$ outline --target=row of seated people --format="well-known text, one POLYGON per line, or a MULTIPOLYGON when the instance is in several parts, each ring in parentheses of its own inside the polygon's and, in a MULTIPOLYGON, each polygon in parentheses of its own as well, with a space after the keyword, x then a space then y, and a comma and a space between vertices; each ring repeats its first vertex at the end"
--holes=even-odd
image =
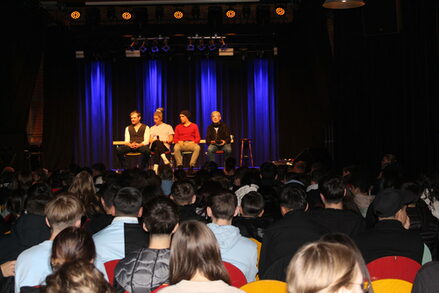
MULTIPOLYGON (((414 201, 413 195, 392 189, 386 190, 378 194, 373 203, 372 207, 379 220, 374 229, 366 231, 364 220, 360 214, 344 209, 343 202, 348 193, 345 181, 339 176, 330 176, 319 181, 319 195, 325 209, 309 209, 310 193, 306 194, 304 183, 296 179, 287 180, 280 189, 278 201, 280 218, 269 226, 266 221, 262 221, 266 206, 264 196, 254 190, 255 185, 243 177, 243 185, 233 193, 213 184, 215 191, 206 196, 205 208, 202 213, 195 204, 197 200, 196 190, 190 181, 180 180, 173 184, 170 197, 178 206, 178 215, 180 223, 192 218, 206 222, 214 233, 220 244, 223 261, 232 263, 242 271, 248 281, 254 280, 258 271, 259 278, 285 280, 286 268, 291 258, 304 243, 317 240, 329 232, 342 232, 356 240, 366 262, 383 256, 390 255, 406 256, 420 263, 424 262, 424 245, 416 230, 405 230, 409 225, 406 209, 407 203, 414 201), (257 238, 262 241, 259 268, 257 265, 257 245, 245 237, 257 238), (240 246, 245 247, 245 254, 240 251, 240 246), (233 241, 238 246, 230 245, 233 241)), ((135 188, 122 189, 116 188, 107 188, 102 199, 107 212, 117 217, 108 216, 107 227, 94 234, 97 251, 96 266, 106 273, 103 263, 116 259, 122 259, 130 252, 147 247, 152 237, 138 226, 138 218, 141 213, 145 220, 149 205, 142 197, 141 193, 135 188), (137 196, 138 208, 127 212, 127 203, 123 199, 128 193, 130 197, 137 196), (99 235, 110 235, 108 231, 116 234, 108 238, 99 235), (97 245, 100 237, 102 245, 97 245)), ((87 221, 79 221, 88 229, 95 218, 87 216, 87 221)), ((52 225, 52 235, 46 237, 53 240, 56 223, 52 225)), ((45 250, 51 242, 44 242, 40 244, 45 250)), ((81 200, 89 209, 86 200, 81 200)), ((46 217, 52 222, 46 211, 46 217)), ((51 272, 50 266, 45 272, 51 272)), ((131 205, 137 201, 130 201, 131 205)))

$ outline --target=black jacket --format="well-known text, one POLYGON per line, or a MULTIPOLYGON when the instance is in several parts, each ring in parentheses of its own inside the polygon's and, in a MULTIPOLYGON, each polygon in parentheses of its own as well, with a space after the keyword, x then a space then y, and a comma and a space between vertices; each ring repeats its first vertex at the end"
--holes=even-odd
POLYGON ((241 235, 248 238, 253 238, 261 242, 262 242, 263 237, 265 229, 271 224, 272 220, 260 217, 241 217, 239 216, 232 219, 232 225, 239 228, 241 235))
POLYGON ((150 292, 168 281, 169 277, 169 267, 170 249, 153 249, 143 248, 126 256, 126 257, 119 262, 115 269, 115 279, 114 286, 118 293, 126 291, 133 293, 141 292, 146 293, 150 292))
POLYGON ((405 229, 400 221, 396 220, 381 220, 376 224, 374 228, 366 231, 357 236, 355 240, 362 254, 366 264, 381 257, 390 256, 402 256, 410 258, 420 263, 421 265, 424 248, 424 244, 418 232, 405 229))
MULTIPOLYGON (((290 259, 303 244, 317 240, 328 231, 325 228, 311 221, 304 211, 290 211, 281 219, 273 224, 265 230, 262 243, 259 268, 259 275, 261 279, 265 279, 264 274, 275 261, 285 257, 290 259)), ((281 270, 283 270, 287 267, 282 267, 281 270)))
POLYGON ((206 144, 210 144, 211 141, 221 140, 225 140, 227 144, 231 142, 230 131, 227 125, 221 121, 219 123, 219 128, 217 133, 214 128, 214 124, 209 125, 207 129, 206 140, 206 144))
POLYGON ((179 222, 181 223, 185 221, 192 220, 196 220, 201 222, 206 223, 206 219, 196 213, 196 206, 193 204, 188 204, 190 205, 180 206, 179 207, 179 222))
POLYGON ((365 229, 365 222, 362 216, 350 210, 342 210, 329 208, 312 209, 307 213, 311 220, 325 227, 332 233, 342 233, 346 234, 351 237, 355 236, 364 231, 365 229))

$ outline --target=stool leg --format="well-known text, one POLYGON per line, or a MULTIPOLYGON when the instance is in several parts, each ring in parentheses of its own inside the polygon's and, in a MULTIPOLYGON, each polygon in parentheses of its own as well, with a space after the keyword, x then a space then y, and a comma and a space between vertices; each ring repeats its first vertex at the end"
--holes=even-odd
POLYGON ((245 141, 241 140, 240 156, 240 167, 242 167, 243 154, 243 150, 244 142, 245 141))
POLYGON ((251 141, 249 141, 249 151, 250 161, 253 168, 254 166, 252 154, 252 150, 251 141))

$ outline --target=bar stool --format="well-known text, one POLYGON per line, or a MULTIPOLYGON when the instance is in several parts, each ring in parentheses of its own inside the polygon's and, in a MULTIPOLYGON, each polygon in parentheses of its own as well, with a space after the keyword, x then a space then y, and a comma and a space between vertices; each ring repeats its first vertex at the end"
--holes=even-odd
POLYGON ((138 152, 130 152, 125 154, 126 158, 127 156, 127 165, 129 169, 135 168, 139 168, 140 162, 139 158, 141 157, 142 153, 138 152), (134 164, 133 162, 135 162, 135 166, 134 164), (135 159, 137 160, 134 160, 135 159))
POLYGON ((251 145, 252 139, 248 138, 243 138, 241 139, 240 158, 240 167, 242 167, 243 163, 243 159, 249 159, 252 167, 254 167, 252 152, 252 143, 251 145))

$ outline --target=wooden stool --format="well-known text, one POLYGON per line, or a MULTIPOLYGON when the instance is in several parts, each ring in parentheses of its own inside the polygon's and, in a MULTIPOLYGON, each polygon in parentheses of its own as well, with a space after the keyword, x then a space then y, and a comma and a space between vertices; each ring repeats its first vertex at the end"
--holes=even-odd
POLYGON ((139 162, 138 158, 141 157, 142 153, 138 152, 130 152, 125 154, 125 156, 127 156, 127 165, 129 169, 134 168, 139 168, 139 162), (129 158, 137 158, 137 160, 134 166, 133 168, 132 166, 133 164, 131 159, 128 159, 129 158))
POLYGON ((253 159, 252 154, 252 147, 251 143, 252 139, 248 138, 245 138, 241 139, 240 160, 240 167, 242 167, 244 157, 246 159, 250 159, 251 166, 254 167, 253 159), (244 151, 247 151, 246 155, 245 153, 244 155, 244 151))

